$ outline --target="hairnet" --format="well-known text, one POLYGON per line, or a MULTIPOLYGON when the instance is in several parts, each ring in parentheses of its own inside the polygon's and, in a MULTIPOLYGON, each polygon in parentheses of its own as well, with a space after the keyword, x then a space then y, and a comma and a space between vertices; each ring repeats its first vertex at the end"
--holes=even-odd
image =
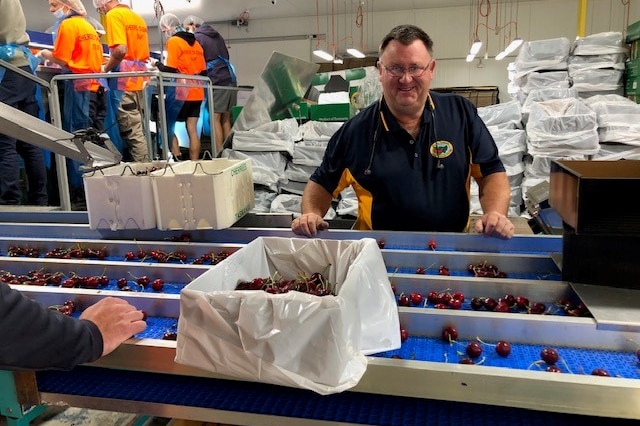
POLYGON ((197 27, 201 26, 204 22, 204 20, 203 19, 193 15, 189 15, 188 17, 184 19, 183 24, 183 26, 194 25, 197 27))
MULTIPOLYGON (((93 4, 95 8, 99 8, 105 6, 105 4, 109 3, 112 0, 93 0, 93 4)), ((119 3, 119 0, 118 1, 119 3)))
POLYGON ((87 14, 86 10, 84 6, 81 1, 82 0, 58 0, 61 4, 69 8, 79 14, 83 16, 87 14))
POLYGON ((160 18, 159 22, 159 26, 162 31, 169 31, 174 29, 177 27, 181 26, 181 22, 179 20, 177 16, 171 13, 166 13, 160 18))

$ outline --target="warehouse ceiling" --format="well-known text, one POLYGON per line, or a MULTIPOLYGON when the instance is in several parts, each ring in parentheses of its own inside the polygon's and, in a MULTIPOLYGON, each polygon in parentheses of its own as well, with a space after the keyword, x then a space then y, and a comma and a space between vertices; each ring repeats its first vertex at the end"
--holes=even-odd
MULTIPOLYGON (((157 25, 155 6, 161 5, 164 11, 174 13, 181 18, 191 14, 198 16, 210 23, 235 21, 240 18, 249 20, 258 19, 281 18, 291 18, 309 16, 327 16, 333 14, 356 14, 360 8, 364 14, 387 11, 462 6, 472 4, 471 0, 120 0, 124 3, 129 4, 144 17, 148 25, 153 26, 157 25)), ((29 30, 44 31, 51 26, 54 21, 53 16, 48 13, 48 4, 43 0, 23 0, 22 4, 27 18, 27 26, 29 30)), ((82 0, 90 15, 97 17, 92 0, 82 0)))

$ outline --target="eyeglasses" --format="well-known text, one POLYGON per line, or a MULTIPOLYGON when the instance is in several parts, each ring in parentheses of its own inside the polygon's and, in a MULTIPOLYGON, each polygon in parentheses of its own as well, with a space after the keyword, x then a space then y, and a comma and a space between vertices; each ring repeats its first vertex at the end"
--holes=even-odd
POLYGON ((425 67, 420 67, 415 65, 405 68, 398 66, 392 66, 388 67, 381 62, 379 62, 389 75, 393 77, 398 78, 403 77, 407 73, 412 77, 421 77, 424 73, 430 66, 430 65, 433 60, 432 58, 425 67))

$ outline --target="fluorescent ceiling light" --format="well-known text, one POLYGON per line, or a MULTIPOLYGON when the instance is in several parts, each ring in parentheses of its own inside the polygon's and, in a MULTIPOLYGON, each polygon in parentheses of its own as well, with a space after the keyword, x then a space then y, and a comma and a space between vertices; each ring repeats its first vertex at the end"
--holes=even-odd
POLYGON ((348 48, 347 51, 351 56, 358 58, 365 58, 366 55, 358 50, 359 49, 352 48, 348 48))
POLYGON ((313 54, 327 61, 331 61, 334 59, 333 55, 332 55, 321 49, 317 49, 313 51, 313 54))
POLYGON ((505 52, 507 52, 507 54, 512 52, 519 48, 522 44, 523 43, 523 39, 519 38, 514 38, 516 39, 512 40, 510 44, 505 48, 505 52))
POLYGON ((466 62, 472 62, 475 58, 475 54, 470 54, 472 53, 468 54, 466 58, 466 62))
POLYGON ((503 59, 507 56, 508 52, 505 50, 496 55, 495 60, 499 60, 498 61, 503 59))
POLYGON ((482 46, 482 42, 478 39, 476 39, 473 43, 470 49, 470 51, 469 53, 474 55, 475 56, 480 50, 482 46))

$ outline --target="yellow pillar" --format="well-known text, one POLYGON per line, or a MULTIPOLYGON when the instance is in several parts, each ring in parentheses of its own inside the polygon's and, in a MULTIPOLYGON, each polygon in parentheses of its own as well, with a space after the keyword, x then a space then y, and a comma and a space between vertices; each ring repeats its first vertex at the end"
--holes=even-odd
POLYGON ((577 33, 577 37, 585 37, 586 26, 587 4, 587 0, 578 0, 579 4, 578 17, 577 33))

